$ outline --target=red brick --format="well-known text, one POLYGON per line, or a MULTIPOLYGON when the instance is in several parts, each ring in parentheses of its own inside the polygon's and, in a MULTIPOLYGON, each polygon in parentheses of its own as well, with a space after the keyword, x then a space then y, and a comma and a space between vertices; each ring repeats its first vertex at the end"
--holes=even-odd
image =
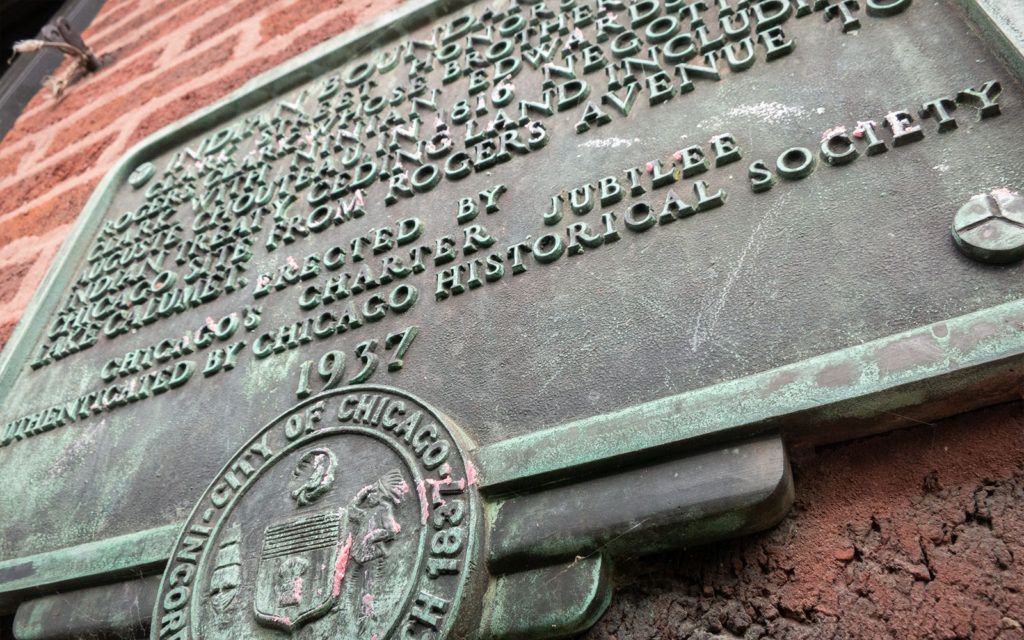
MULTIPOLYGON (((81 211, 99 180, 94 180, 80 184, 55 195, 39 205, 30 209, 15 217, 4 221, 0 226, 0 248, 21 237, 39 236, 56 227, 73 222, 81 211)), ((4 196, 0 200, 7 202, 12 202, 4 196)))
POLYGON ((16 325, 16 321, 11 321, 0 326, 0 348, 5 345, 11 334, 16 325))
POLYGON ((4 305, 14 298, 25 276, 34 263, 34 260, 27 260, 22 262, 17 263, 0 268, 0 305, 4 305))
POLYGON ((191 113, 224 97, 250 79, 292 57, 296 54, 289 51, 282 51, 276 54, 258 59, 245 65, 231 74, 227 74, 199 88, 186 93, 142 120, 130 137, 127 144, 131 146, 163 127, 185 117, 191 113))
POLYGON ((191 49, 227 31, 233 26, 247 19, 264 8, 275 3, 275 0, 248 0, 244 6, 244 10, 234 10, 226 11, 208 21, 190 33, 185 49, 191 49))
MULTIPOLYGON (((338 0, 297 0, 291 4, 263 18, 260 23, 261 43, 290 32, 303 25, 309 23, 324 13, 338 7, 338 0)), ((345 14, 351 16, 347 29, 355 22, 356 11, 349 11, 345 14)))
POLYGON ((185 117, 196 110, 226 96, 249 80, 277 66, 350 27, 355 19, 352 12, 345 12, 321 24, 311 33, 304 32, 281 50, 248 63, 231 73, 223 75, 205 85, 187 93, 145 118, 133 132, 127 144, 130 146, 163 127, 185 117))
POLYGON ((88 43, 93 50, 97 52, 108 47, 113 42, 127 33, 138 33, 155 24, 165 23, 178 14, 181 8, 169 10, 169 3, 163 2, 153 2, 149 4, 148 9, 128 20, 117 29, 88 43))
POLYGON ((126 19, 139 8, 139 4, 140 0, 127 0, 123 2, 108 1, 92 23, 83 33, 83 38, 91 48, 90 36, 96 35, 121 21, 126 19))
POLYGON ((182 83, 197 78, 208 72, 218 70, 226 64, 231 58, 239 38, 238 34, 233 34, 218 44, 161 73, 157 78, 148 82, 144 85, 142 93, 148 97, 150 90, 159 89, 157 95, 162 95, 169 89, 182 83))
POLYGON ((231 12, 227 12, 218 16, 204 24, 190 34, 188 42, 186 44, 186 49, 192 49, 228 31, 246 17, 231 12))
MULTIPOLYGON (((375 5, 364 15, 358 15, 352 11, 345 11, 324 22, 318 22, 316 28, 309 32, 300 30, 286 46, 273 54, 251 61, 232 73, 223 75, 203 86, 187 93, 144 119, 131 135, 127 144, 132 145, 159 129, 184 117, 198 109, 226 96, 249 80, 275 67, 320 43, 345 31, 360 19, 367 19, 400 3, 395 0, 391 4, 375 5)), ((292 26, 302 26, 296 22, 292 26)))
POLYGON ((0 179, 2 179, 15 174, 23 157, 28 153, 32 151, 35 145, 30 141, 24 145, 17 147, 12 144, 3 147, 3 151, 0 155, 0 179))
POLYGON ((77 175, 92 167, 103 150, 117 137, 117 133, 111 133, 86 147, 56 162, 43 164, 36 168, 35 172, 24 176, 19 182, 0 193, 0 200, 6 203, 11 209, 33 200, 60 186, 77 175))
POLYGON ((97 52, 102 48, 107 48, 127 33, 142 34, 127 45, 118 47, 118 51, 124 50, 129 52, 143 48, 150 42, 154 42, 190 22, 200 20, 203 16, 225 6, 225 0, 192 0, 182 4, 175 10, 167 11, 165 3, 156 3, 157 8, 164 4, 159 16, 155 16, 149 11, 143 14, 144 20, 134 19, 108 36, 101 37, 99 45, 89 44, 97 52))

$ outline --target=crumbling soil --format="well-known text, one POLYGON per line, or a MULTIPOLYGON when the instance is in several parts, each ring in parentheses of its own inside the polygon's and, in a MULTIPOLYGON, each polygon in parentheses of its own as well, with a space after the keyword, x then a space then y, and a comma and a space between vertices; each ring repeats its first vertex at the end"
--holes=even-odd
POLYGON ((581 637, 588 640, 665 639, 709 640, 713 639, 980 640, 1024 638, 1024 582, 1019 558, 1024 558, 1024 472, 1022 407, 1019 403, 966 414, 938 423, 820 450, 793 463, 797 500, 790 514, 775 529, 746 538, 617 564, 614 601, 599 622, 581 637))

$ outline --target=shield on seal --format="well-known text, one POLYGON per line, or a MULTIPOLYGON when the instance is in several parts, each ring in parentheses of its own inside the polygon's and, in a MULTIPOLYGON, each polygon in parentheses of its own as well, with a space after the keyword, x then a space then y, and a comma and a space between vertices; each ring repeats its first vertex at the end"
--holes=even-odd
POLYGON ((346 533, 343 525, 345 509, 295 518, 269 525, 265 530, 256 583, 254 609, 256 620, 262 625, 289 632, 326 614, 338 600, 351 546, 351 535, 346 533))

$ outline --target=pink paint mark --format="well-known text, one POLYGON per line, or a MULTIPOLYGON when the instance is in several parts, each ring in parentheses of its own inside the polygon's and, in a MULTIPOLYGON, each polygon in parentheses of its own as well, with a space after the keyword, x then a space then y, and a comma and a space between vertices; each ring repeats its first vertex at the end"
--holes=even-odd
POLYGON ((1020 194, 1007 188, 998 188, 992 190, 990 194, 997 195, 1002 194, 1007 195, 1011 195, 1015 196, 1020 194))
POLYGON ((820 141, 824 142, 827 138, 828 139, 834 135, 844 134, 848 131, 845 126, 840 125, 829 129, 824 132, 820 141))
POLYGON ((410 490, 408 483, 403 479, 401 483, 396 487, 400 492, 402 496, 406 495, 410 490))
POLYGON ((654 169, 654 165, 653 162, 648 162, 645 166, 647 172, 652 173, 653 173, 654 169))
POLYGON ((362 602, 362 617, 369 617, 373 616, 374 611, 373 602, 373 596, 370 592, 363 595, 362 602))
POLYGON ((299 269, 299 265, 293 257, 289 255, 286 259, 287 264, 292 268, 292 269, 297 270, 299 269))
POLYGON ((682 151, 676 151, 672 156, 674 160, 678 162, 682 162, 682 160, 683 156, 682 151))
POLYGON ((217 325, 216 324, 212 317, 208 316, 205 320, 205 324, 207 328, 211 331, 215 331, 217 325))
POLYGON ((866 121, 858 121, 857 125, 853 131, 853 136, 858 138, 862 138, 868 128, 873 128, 876 126, 876 122, 872 120, 866 121))
POLYGON ((426 490, 423 482, 418 480, 416 483, 418 496, 419 496, 421 508, 421 523, 426 524, 429 514, 427 503, 426 490))
POLYGON ((358 206, 363 206, 364 204, 363 191, 364 190, 360 189, 355 191, 355 199, 358 206))
POLYGON ((291 627, 291 622, 290 618, 280 616, 268 615, 265 617, 270 620, 278 623, 286 627, 291 627))
POLYGON ((350 555, 352 540, 352 536, 350 533, 344 543, 339 545, 335 567, 335 571, 332 589, 332 597, 337 598, 340 593, 342 581, 345 575, 346 568, 350 555))
POLYGON ((292 593, 288 597, 288 604, 297 604, 301 602, 301 598, 303 581, 302 577, 298 577, 293 580, 292 589, 292 593))
POLYGON ((447 502, 441 498, 440 492, 440 488, 442 485, 449 486, 453 483, 453 479, 449 475, 442 480, 427 479, 426 483, 430 485, 432 489, 431 497, 434 505, 443 505, 447 502))
POLYGON ((474 466, 471 462, 466 462, 466 469, 468 484, 471 486, 476 483, 477 479, 477 473, 474 466))

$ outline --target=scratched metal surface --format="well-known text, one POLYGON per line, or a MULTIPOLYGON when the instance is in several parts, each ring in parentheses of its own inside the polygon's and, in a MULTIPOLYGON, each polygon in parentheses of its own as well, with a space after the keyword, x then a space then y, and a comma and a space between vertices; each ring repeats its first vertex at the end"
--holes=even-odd
MULTIPOLYGON (((730 380, 1020 298, 1021 264, 997 267, 974 263, 956 251, 948 230, 954 214, 971 196, 996 188, 1024 188, 1020 83, 970 27, 959 9, 945 2, 916 2, 897 17, 860 16, 861 28, 846 34, 820 14, 790 19, 782 26, 797 48, 785 57, 767 63, 759 45, 755 66, 740 73, 723 70, 720 82, 696 79, 694 91, 651 108, 643 91, 631 115, 579 135, 573 131, 583 106, 543 119, 551 138, 545 148, 385 208, 382 182, 367 192, 367 216, 268 253, 262 249, 267 227, 260 233, 245 289, 35 371, 24 366, 3 402, 2 423, 103 387, 98 374, 105 361, 241 310, 247 303, 265 306, 259 329, 235 337, 248 340, 235 370, 206 379, 198 372, 180 389, 0 448, 0 560, 179 521, 226 459, 261 427, 294 403, 299 364, 334 348, 348 353, 351 378, 356 344, 414 325, 421 328, 399 372, 376 371, 371 381, 409 391, 445 411, 478 445, 490 444, 557 425, 730 380), (260 334, 319 312, 298 309, 299 284, 256 301, 251 294, 256 276, 380 226, 418 215, 426 223, 421 243, 458 231, 455 201, 497 184, 508 187, 497 212, 477 218, 498 240, 484 255, 581 221, 599 229, 601 212, 617 212, 620 241, 546 264, 526 259, 527 272, 504 278, 442 301, 434 301, 435 272, 476 256, 407 277, 421 298, 408 312, 264 359, 253 358, 252 343, 260 334), (545 227, 542 218, 554 194, 658 159, 667 164, 676 150, 728 133, 740 143, 743 159, 697 177, 728 193, 725 205, 639 234, 624 229, 621 218, 629 200, 545 227), (747 166, 760 158, 772 165, 783 150, 799 145, 816 151, 824 131, 905 109, 915 116, 921 104, 991 80, 1002 82, 1001 116, 979 121, 968 104, 953 112, 960 128, 940 135, 932 119, 922 123, 925 139, 842 167, 819 166, 811 176, 756 195, 748 187, 747 166)), ((140 206, 140 193, 121 184, 107 210, 108 218, 140 206)), ((513 81, 520 98, 535 99, 540 92, 540 75, 525 68, 513 81)), ((176 142, 151 158, 158 167, 209 133, 176 142)), ((445 105, 464 97, 468 80, 444 86, 445 105)), ((601 71, 587 75, 595 102, 608 83, 601 71)), ((681 180, 676 192, 692 203, 691 180, 681 180)), ((642 196, 660 209, 666 187, 642 196)), ((268 101, 295 98, 297 91, 267 94, 268 101)), ((384 76, 377 90, 386 91, 394 80, 384 76)), ((208 350, 193 356, 201 369, 208 350)), ((301 200, 292 213, 310 211, 301 200)))

